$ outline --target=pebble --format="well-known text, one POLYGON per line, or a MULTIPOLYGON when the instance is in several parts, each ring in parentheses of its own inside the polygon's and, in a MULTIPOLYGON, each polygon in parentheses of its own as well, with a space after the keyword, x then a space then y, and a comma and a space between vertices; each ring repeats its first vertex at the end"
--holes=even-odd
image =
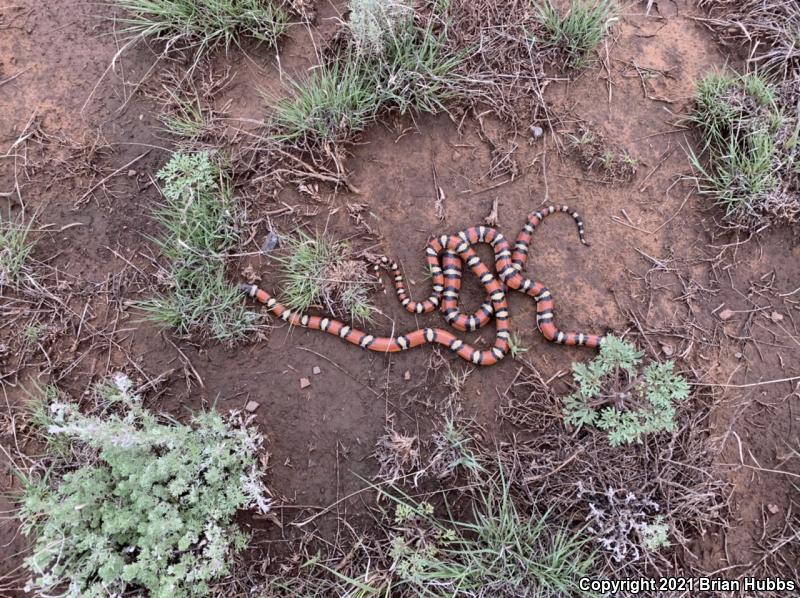
POLYGON ((131 177, 135 177, 137 175, 137 171, 132 169, 127 172, 127 176, 133 178, 131 177))
POLYGON ((299 383, 300 385, 300 389, 305 389, 311 386, 311 381, 307 378, 300 378, 299 383))
POLYGON ((770 513, 774 515, 779 513, 780 509, 777 505, 773 504, 769 504, 767 508, 770 512, 770 513))
POLYGON ((411 372, 408 370, 407 369, 404 373, 404 380, 408 381, 411 380, 411 372))
POLYGON ((313 374, 318 375, 321 373, 321 368, 318 366, 314 366, 312 369, 313 374))
POLYGON ((731 310, 729 309, 725 309, 720 312, 718 316, 721 320, 725 321, 731 318, 734 314, 735 313, 731 310))
POLYGON ((255 412, 260 406, 259 402, 253 401, 252 400, 247 402, 245 406, 245 410, 251 413, 255 412))
POLYGON ((535 125, 531 125, 530 127, 530 131, 535 140, 536 139, 540 138, 543 134, 544 133, 543 128, 540 127, 535 125))
POLYGON ((278 235, 274 231, 269 231, 261 247, 262 253, 268 253, 275 249, 278 245, 279 239, 278 235))

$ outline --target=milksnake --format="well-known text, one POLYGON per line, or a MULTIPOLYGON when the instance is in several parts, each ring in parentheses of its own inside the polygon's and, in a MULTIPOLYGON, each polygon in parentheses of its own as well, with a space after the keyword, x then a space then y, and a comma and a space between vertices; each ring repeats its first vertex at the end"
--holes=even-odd
POLYGON ((431 239, 426 248, 426 259, 433 281, 431 297, 423 301, 414 301, 408 295, 398 265, 384 257, 377 266, 392 273, 398 298, 406 310, 414 314, 428 313, 440 308, 451 327, 461 331, 475 331, 495 319, 496 331, 494 345, 488 350, 480 350, 465 343, 449 331, 438 328, 422 328, 401 336, 377 337, 351 327, 336 319, 307 315, 283 306, 271 295, 255 285, 242 284, 242 291, 267 306, 270 312, 292 325, 323 331, 366 349, 378 352, 399 352, 433 342, 446 346, 463 359, 476 365, 486 366, 495 364, 509 352, 509 312, 506 297, 506 289, 518 290, 534 298, 537 305, 537 326, 545 338, 558 344, 597 347, 604 341, 601 336, 586 333, 564 332, 556 327, 553 320, 554 301, 550 292, 544 285, 522 275, 527 259, 533 232, 544 218, 556 212, 568 213, 576 222, 581 243, 585 244, 584 225, 578 213, 563 204, 529 214, 525 225, 518 235, 512 251, 509 243, 496 228, 485 226, 472 227, 453 235, 444 235, 431 239), (458 309, 458 299, 461 285, 462 263, 466 264, 481 282, 487 298, 474 314, 467 316, 458 309), (498 279, 483 263, 471 246, 485 242, 493 247, 498 279))

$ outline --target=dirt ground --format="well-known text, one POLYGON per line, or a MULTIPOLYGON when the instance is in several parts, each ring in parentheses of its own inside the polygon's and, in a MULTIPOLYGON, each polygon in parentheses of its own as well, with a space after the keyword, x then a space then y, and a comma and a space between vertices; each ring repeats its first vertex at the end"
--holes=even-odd
MULTIPOLYGON (((600 60, 572 81, 560 80, 547 87, 546 98, 562 121, 539 139, 488 118, 388 117, 361 135, 346 163, 359 194, 320 186, 317 198, 287 187, 276 196, 241 191, 255 229, 248 250, 255 252, 269 227, 287 233, 302 223, 398 259, 412 284, 412 295, 425 296, 423 250, 428 237, 482 223, 498 198, 500 230, 515 236, 529 211, 552 202, 567 203, 583 215, 590 246, 581 246, 570 218, 551 217, 536 231, 530 269, 553 290, 559 323, 566 329, 640 334, 652 355, 673 355, 715 394, 710 417, 717 475, 732 483, 730 528, 709 530, 697 554, 681 554, 678 569, 743 571, 759 561, 765 536, 784 525, 794 491, 791 478, 767 470, 800 471, 789 453, 798 441, 798 381, 761 383, 800 375, 800 243, 790 230, 773 229, 749 239, 718 228, 718 213, 695 191, 685 150, 698 142, 681 120, 691 105, 694 81, 709 70, 738 63, 717 44, 693 4, 682 1, 658 4, 649 18, 643 14, 644 3, 632 4, 599 51, 600 60), (566 135, 584 122, 637 160, 637 173, 630 182, 610 182, 594 169, 586 171, 570 152, 566 135), (488 141, 514 140, 519 174, 489 179, 493 150, 488 141), (347 212, 357 203, 371 236, 347 212), (436 215, 437 186, 445 192, 443 221, 436 215), (641 68, 657 74, 643 80, 641 68)), ((509 357, 493 368, 472 370, 447 353, 430 368, 430 348, 394 356, 369 354, 313 331, 292 330, 274 321, 267 337, 230 348, 219 343, 181 340, 144 322, 130 303, 151 294, 158 251, 147 238, 156 231, 148 212, 159 196, 151 177, 167 161, 172 142, 159 132, 155 104, 135 87, 153 64, 156 52, 139 44, 108 68, 119 46, 104 5, 65 0, 21 0, 0 8, 0 201, 3 211, 37 213, 34 258, 56 270, 63 309, 40 346, 19 350, 20 320, 0 324, 0 340, 18 351, 0 362, 3 409, 18 405, 41 372, 76 397, 110 371, 124 370, 142 382, 167 372, 150 404, 178 416, 203 405, 240 409, 249 399, 259 401, 258 423, 268 438, 271 468, 267 485, 281 502, 272 520, 247 520, 255 533, 252 557, 265 565, 282 552, 282 541, 308 531, 286 523, 359 490, 378 467, 370 456, 392 413, 396 429, 423 432, 448 395, 447 371, 470 370, 461 397, 462 412, 495 439, 519 431, 499 417, 497 408, 522 365, 509 357), (311 387, 300 390, 300 377, 310 378, 311 387)), ((318 2, 315 27, 295 27, 280 47, 280 66, 273 50, 250 46, 214 56, 215 67, 230 67, 231 80, 217 98, 232 129, 254 130, 267 114, 261 94, 316 63, 314 44, 332 34, 344 3, 318 2)), ((535 303, 516 296, 511 298, 512 326, 530 350, 525 354, 545 380, 567 372, 572 361, 591 359, 593 351, 549 345, 535 329, 535 303)), ((439 314, 418 318, 401 311, 392 291, 377 295, 380 315, 369 327, 380 333, 443 323, 439 314)), ((25 546, 13 520, 5 516, 0 529, 0 575, 15 575, 25 546)), ((336 515, 359 512, 364 498, 358 495, 313 523, 322 538, 341 533, 336 515)), ((263 287, 276 290, 275 263, 253 256, 240 260, 260 272, 263 287)), ((467 281, 466 306, 477 306, 481 298, 476 281, 467 281)), ((0 472, 3 487, 14 488, 8 462, 0 472)), ((1 498, 0 511, 10 512, 9 498, 1 498)))

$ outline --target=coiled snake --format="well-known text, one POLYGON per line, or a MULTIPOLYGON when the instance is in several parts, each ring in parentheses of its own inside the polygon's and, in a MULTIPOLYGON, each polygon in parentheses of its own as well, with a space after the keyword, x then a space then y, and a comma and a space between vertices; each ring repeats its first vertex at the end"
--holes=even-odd
POLYGON ((509 350, 510 332, 506 288, 517 290, 535 298, 537 306, 537 326, 546 339, 559 344, 598 347, 603 339, 599 335, 561 331, 554 325, 554 302, 550 291, 542 284, 522 275, 527 259, 533 231, 545 217, 556 212, 568 213, 576 222, 581 243, 585 244, 584 225, 578 213, 563 204, 531 213, 517 238, 512 251, 508 242, 497 229, 486 226, 471 227, 454 235, 444 235, 431 239, 426 248, 426 260, 432 275, 433 293, 424 301, 414 301, 408 296, 399 267, 384 257, 376 268, 382 267, 392 273, 398 298, 407 311, 418 314, 431 312, 440 308, 451 326, 459 331, 475 331, 495 319, 496 331, 494 345, 488 350, 480 350, 462 341, 449 331, 438 328, 422 328, 401 336, 377 337, 353 328, 338 320, 300 313, 283 306, 267 292, 254 285, 242 284, 242 291, 266 305, 270 312, 292 325, 323 331, 366 349, 378 352, 399 352, 430 343, 444 345, 468 362, 483 366, 493 365, 502 359, 509 350), (467 316, 458 309, 463 262, 478 278, 486 292, 486 300, 474 314, 467 316), (493 247, 498 279, 483 263, 471 246, 485 242, 493 247))

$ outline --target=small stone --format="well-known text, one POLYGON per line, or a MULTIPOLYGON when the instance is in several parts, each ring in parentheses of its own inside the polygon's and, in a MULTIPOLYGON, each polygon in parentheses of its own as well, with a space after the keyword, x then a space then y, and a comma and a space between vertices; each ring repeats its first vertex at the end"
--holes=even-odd
POLYGON ((135 177, 137 175, 137 171, 133 169, 131 169, 127 172, 127 176, 133 178, 131 177, 135 177))
POLYGON ((252 400, 247 402, 245 406, 245 410, 251 413, 255 412, 260 406, 261 405, 257 402, 252 400))
POLYGON ((312 369, 313 374, 318 375, 321 373, 321 368, 318 366, 314 366, 312 369))
POLYGON ((404 373, 404 380, 408 381, 411 380, 411 372, 408 370, 407 369, 404 373))
POLYGON ((736 352, 734 355, 736 359, 741 359, 743 358, 743 354, 740 352, 736 352))
POLYGON ((530 127, 530 131, 534 139, 538 139, 542 136, 544 131, 541 127, 535 125, 531 125, 530 127))
POLYGON ((311 382, 308 378, 302 377, 304 378, 300 378, 299 382, 300 386, 300 389, 305 389, 311 386, 311 382))
POLYGON ((723 309, 718 315, 718 316, 722 321, 726 321, 730 319, 734 314, 733 310, 727 309, 723 309))
POLYGON ((662 342, 661 345, 662 352, 663 352, 665 356, 669 357, 673 355, 674 353, 674 349, 671 344, 666 343, 662 342))
POLYGON ((778 312, 777 311, 773 311, 770 316, 770 318, 774 323, 778 323, 784 319, 784 316, 778 312))
POLYGON ((774 515, 779 513, 780 509, 777 505, 773 504, 768 504, 767 509, 768 507, 769 512, 774 515))
POLYGON ((269 231, 265 238, 261 248, 262 253, 268 253, 275 249, 279 242, 279 236, 273 231, 269 231))

